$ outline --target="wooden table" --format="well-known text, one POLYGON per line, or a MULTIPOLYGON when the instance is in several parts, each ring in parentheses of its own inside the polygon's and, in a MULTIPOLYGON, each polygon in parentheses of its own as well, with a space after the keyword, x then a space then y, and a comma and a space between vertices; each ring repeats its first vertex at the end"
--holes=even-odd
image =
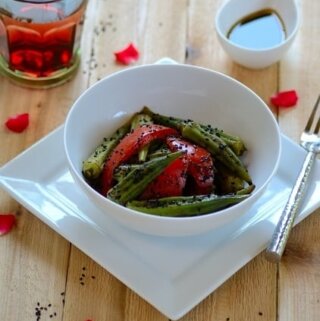
MULTIPOLYGON (((30 127, 22 134, 11 133, 2 126, 0 130, 1 149, 0 164, 4 164, 64 122, 65 117, 74 100, 88 87, 106 75, 126 67, 115 64, 113 52, 122 48, 130 42, 134 42, 142 53, 137 64, 152 63, 166 55, 180 62, 202 66, 225 73, 239 80, 251 88, 268 103, 271 95, 279 90, 296 89, 300 97, 298 104, 295 108, 278 110, 270 106, 275 114, 284 133, 297 141, 319 91, 320 50, 319 31, 320 1, 305 1, 300 3, 302 19, 301 28, 292 48, 281 62, 263 70, 253 71, 234 64, 223 51, 217 40, 214 27, 214 16, 222 0, 181 0, 141 1, 90 0, 85 21, 82 65, 72 82, 50 90, 33 90, 17 87, 4 78, 0 78, 0 120, 3 124, 9 115, 28 112, 31 118, 30 127)), ((40 320, 62 320, 69 321, 166 320, 164 316, 66 240, 48 227, 1 190, 0 197, 0 213, 11 212, 17 214, 17 226, 12 232, 0 238, 0 319, 4 321, 36 321, 35 308, 42 306, 49 307, 46 314, 44 310, 40 320), (97 282, 87 282, 83 288, 79 283, 79 274, 84 266, 97 282)), ((232 321, 319 320, 320 310, 320 210, 317 210, 294 229, 281 263, 277 265, 266 262, 262 254, 258 256, 233 276, 181 320, 232 321)))

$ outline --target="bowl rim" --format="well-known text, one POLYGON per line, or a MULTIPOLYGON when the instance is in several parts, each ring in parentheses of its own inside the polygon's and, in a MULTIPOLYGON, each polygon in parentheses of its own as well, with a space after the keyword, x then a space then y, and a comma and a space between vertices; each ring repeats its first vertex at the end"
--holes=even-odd
POLYGON ((78 182, 94 198, 100 203, 101 202, 109 207, 111 212, 114 210, 121 213, 122 216, 136 217, 136 218, 151 222, 164 223, 168 222, 173 223, 178 222, 186 224, 190 222, 209 220, 222 216, 234 215, 233 210, 231 213, 230 208, 240 210, 247 205, 248 201, 255 201, 270 181, 278 169, 281 153, 281 135, 279 126, 273 114, 264 101, 251 89, 239 81, 221 72, 198 66, 182 64, 148 64, 136 66, 115 72, 105 77, 84 91, 73 103, 67 115, 64 126, 63 140, 64 150, 71 174, 75 175, 78 182), (260 187, 256 188, 252 194, 246 199, 239 203, 218 211, 202 215, 187 217, 167 217, 140 212, 126 207, 106 198, 88 184, 80 172, 76 168, 71 159, 68 149, 68 124, 74 112, 77 108, 84 96, 111 79, 117 77, 122 76, 123 74, 135 72, 136 70, 151 69, 151 68, 158 69, 171 68, 180 69, 187 69, 201 72, 205 72, 216 76, 224 78, 232 82, 246 90, 250 94, 254 96, 259 101, 261 106, 269 116, 275 130, 277 146, 277 157, 273 167, 267 178, 260 187))

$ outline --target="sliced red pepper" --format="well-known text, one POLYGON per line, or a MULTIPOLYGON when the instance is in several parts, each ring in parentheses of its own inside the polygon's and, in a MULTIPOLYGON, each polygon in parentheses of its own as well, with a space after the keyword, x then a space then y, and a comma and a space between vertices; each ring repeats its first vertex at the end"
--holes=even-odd
POLYGON ((270 99, 272 104, 276 106, 285 107, 290 107, 295 106, 298 100, 298 96, 295 90, 288 90, 290 91, 285 91, 279 92, 275 95, 273 95, 270 99))
POLYGON ((188 161, 188 166, 187 173, 191 175, 194 180, 196 185, 194 189, 196 194, 206 194, 211 193, 213 189, 214 173, 213 160, 210 153, 202 147, 196 145, 177 137, 168 137, 166 141, 169 147, 172 151, 176 151, 180 150, 186 152, 188 161))
POLYGON ((142 199, 149 199, 166 197, 175 196, 181 196, 186 183, 186 174, 188 163, 184 156, 179 158, 174 161, 151 183, 147 187, 140 197, 142 199))
POLYGON ((155 124, 143 126, 138 127, 124 137, 112 152, 106 162, 103 170, 102 177, 102 185, 101 194, 106 195, 108 191, 112 186, 113 174, 114 170, 122 163, 129 159, 135 154, 144 146, 148 144, 152 141, 156 139, 164 138, 169 135, 174 135, 178 133, 175 129, 155 124))
POLYGON ((9 117, 5 123, 6 127, 10 130, 17 133, 21 133, 22 132, 28 127, 29 123, 29 114, 27 113, 22 113, 24 114, 19 114, 12 116, 9 117))
POLYGON ((16 220, 15 215, 11 214, 0 214, 0 235, 2 235, 6 234, 10 232, 14 225, 16 220))

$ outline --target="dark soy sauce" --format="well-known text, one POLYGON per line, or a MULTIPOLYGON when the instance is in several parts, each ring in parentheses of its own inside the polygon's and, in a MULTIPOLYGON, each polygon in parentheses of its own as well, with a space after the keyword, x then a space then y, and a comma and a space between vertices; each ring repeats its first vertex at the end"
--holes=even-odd
POLYGON ((264 9, 253 13, 245 17, 233 25, 230 30, 227 34, 227 38, 228 38, 234 43, 247 48, 254 49, 263 49, 273 47, 279 44, 284 41, 286 37, 286 33, 284 25, 281 18, 274 10, 270 9, 264 9))

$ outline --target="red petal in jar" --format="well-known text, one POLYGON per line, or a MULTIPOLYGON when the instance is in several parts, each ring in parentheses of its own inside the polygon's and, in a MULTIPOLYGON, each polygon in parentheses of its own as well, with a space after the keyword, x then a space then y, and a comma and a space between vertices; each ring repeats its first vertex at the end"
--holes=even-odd
POLYGON ((285 91, 279 92, 275 95, 273 95, 270 99, 272 104, 276 106, 283 107, 290 107, 295 106, 298 100, 298 96, 295 90, 291 90, 289 91, 285 91))
POLYGON ((21 133, 22 132, 28 127, 29 123, 29 114, 27 113, 22 113, 24 114, 20 114, 9 117, 5 123, 6 127, 10 130, 17 133, 21 133))
POLYGON ((15 220, 15 215, 11 214, 0 214, 0 236, 6 234, 10 232, 15 223, 16 219, 15 220))
POLYGON ((134 62, 139 59, 139 52, 135 46, 131 43, 126 47, 126 48, 120 51, 115 52, 114 54, 117 62, 125 65, 129 65, 129 64, 134 62))

